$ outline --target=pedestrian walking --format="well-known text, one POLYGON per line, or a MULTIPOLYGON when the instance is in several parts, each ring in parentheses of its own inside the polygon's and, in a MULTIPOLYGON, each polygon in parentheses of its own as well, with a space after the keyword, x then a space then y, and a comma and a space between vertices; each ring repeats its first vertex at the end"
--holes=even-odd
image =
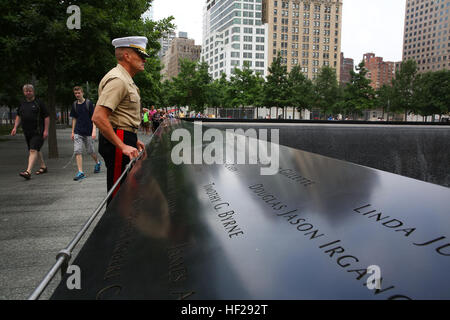
POLYGON ((31 179, 31 173, 37 159, 40 163, 40 169, 34 174, 38 175, 47 173, 48 169, 46 165, 41 151, 40 151, 43 144, 48 135, 49 122, 50 122, 49 114, 46 107, 42 101, 36 99, 33 85, 29 84, 25 84, 23 87, 23 92, 25 99, 17 110, 17 114, 14 127, 11 132, 12 136, 16 135, 18 126, 21 125, 24 133, 29 152, 27 169, 18 174, 27 180, 31 179))
POLYGON ((75 153, 78 171, 73 180, 78 181, 84 179, 85 175, 83 169, 82 155, 83 151, 83 145, 86 150, 88 155, 90 155, 95 162, 94 173, 99 173, 101 169, 101 163, 97 156, 94 146, 94 142, 96 138, 96 127, 91 119, 94 112, 94 105, 89 99, 85 99, 82 87, 77 86, 72 89, 77 100, 73 103, 70 115, 72 118, 72 131, 71 138, 74 143, 74 155, 75 153))

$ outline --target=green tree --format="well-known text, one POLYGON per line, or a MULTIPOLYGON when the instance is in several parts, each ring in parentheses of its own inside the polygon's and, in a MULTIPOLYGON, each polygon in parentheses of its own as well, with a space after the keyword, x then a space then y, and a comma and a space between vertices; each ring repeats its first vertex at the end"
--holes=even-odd
POLYGON ((235 95, 232 101, 233 106, 238 106, 242 107, 249 106, 254 106, 257 101, 258 97, 261 93, 260 83, 258 80, 258 76, 254 74, 253 70, 250 69, 248 65, 244 65, 243 69, 235 68, 233 74, 230 79, 230 85, 235 88, 235 95))
MULTIPOLYGON (((440 115, 449 113, 450 109, 450 71, 446 70, 424 73, 417 76, 414 83, 414 90, 413 99, 415 103, 417 111, 420 115, 425 116, 436 115, 436 114, 440 115)), ((432 116, 432 121, 436 120, 432 116)))
POLYGON ((282 65, 282 58, 279 52, 278 55, 274 60, 271 65, 268 69, 269 73, 266 78, 266 81, 263 88, 264 90, 264 100, 263 104, 267 107, 277 107, 277 116, 278 114, 278 107, 284 109, 289 103, 289 87, 288 74, 286 65, 282 65))
POLYGON ((225 73, 222 73, 220 78, 215 80, 209 84, 208 92, 208 96, 207 103, 209 107, 215 108, 216 118, 218 115, 217 108, 225 108, 230 106, 230 103, 227 98, 227 92, 230 84, 227 80, 225 73))
POLYGON ((415 60, 409 60, 402 63, 399 70, 396 71, 395 77, 392 82, 393 87, 393 91, 392 102, 390 106, 390 112, 404 112, 404 118, 406 122, 408 112, 417 112, 416 108, 416 104, 413 97, 414 91, 414 82, 417 72, 417 66, 415 60))
POLYGON ((173 82, 169 80, 165 79, 161 84, 161 92, 158 103, 155 105, 160 108, 165 108, 174 105, 178 105, 174 98, 174 91, 173 82))
POLYGON ((177 77, 173 78, 173 95, 178 106, 188 106, 196 112, 203 112, 208 102, 208 97, 209 85, 211 81, 211 78, 208 72, 208 65, 204 62, 200 63, 186 59, 180 59, 181 69, 177 77))
POLYGON ((180 59, 180 72, 176 77, 172 78, 173 85, 172 90, 172 96, 175 103, 179 106, 192 106, 193 102, 193 93, 192 88, 195 84, 194 85, 194 80, 196 69, 196 63, 190 60, 186 59, 180 59))
POLYGON ((307 79, 301 71, 300 66, 294 66, 289 74, 288 82, 289 94, 288 93, 289 100, 288 104, 295 108, 300 112, 305 109, 310 109, 313 103, 314 99, 314 95, 313 84, 311 80, 307 79))
POLYGON ((343 93, 343 108, 339 111, 347 114, 351 113, 359 115, 362 115, 363 111, 373 109, 375 105, 375 93, 374 89, 370 86, 371 80, 366 77, 368 71, 365 67, 364 60, 355 68, 358 72, 350 71, 351 79, 349 83, 345 87, 343 93))
POLYGON ((314 81, 315 99, 315 106, 321 110, 323 114, 331 113, 334 109, 339 97, 339 91, 337 78, 336 73, 334 69, 328 66, 321 67, 321 69, 317 77, 314 81))
MULTIPOLYGON (((115 65, 114 51, 111 44, 112 38, 134 35, 143 35, 148 36, 150 49, 159 47, 156 41, 160 30, 169 28, 171 17, 158 23, 141 20, 142 14, 150 7, 152 0, 132 0, 128 1, 114 0, 79 0, 74 2, 46 0, 13 0, 0 2, 0 11, 2 15, 0 27, 0 53, 2 57, 7 57, 8 64, 2 64, 0 74, 6 74, 23 73, 28 83, 35 76, 39 84, 45 84, 47 105, 50 113, 49 148, 49 157, 53 158, 58 156, 55 121, 57 98, 67 94, 67 87, 88 82, 96 85, 106 72, 115 65), (68 29, 67 22, 69 15, 66 10, 70 4, 75 4, 80 7, 81 17, 81 29, 68 29)), ((15 83, 16 87, 21 88, 22 83, 15 83)), ((70 100, 74 100, 71 93, 70 100)), ((18 81, 23 79, 14 79, 18 81)))
POLYGON ((210 84, 212 80, 211 76, 210 76, 208 71, 209 67, 206 62, 199 62, 196 67, 195 82, 196 86, 194 92, 194 106, 196 111, 203 112, 208 103, 208 93, 210 84))
POLYGON ((264 80, 262 78, 259 73, 256 74, 250 69, 248 64, 244 64, 243 69, 235 68, 234 73, 231 77, 229 83, 227 95, 232 106, 242 107, 242 108, 251 106, 254 107, 261 106, 262 102, 262 94, 263 90, 262 85, 264 80))
POLYGON ((375 106, 382 109, 383 111, 383 116, 382 116, 384 119, 384 114, 390 109, 390 105, 393 98, 393 91, 392 86, 384 84, 383 86, 379 88, 376 92, 376 95, 375 106))

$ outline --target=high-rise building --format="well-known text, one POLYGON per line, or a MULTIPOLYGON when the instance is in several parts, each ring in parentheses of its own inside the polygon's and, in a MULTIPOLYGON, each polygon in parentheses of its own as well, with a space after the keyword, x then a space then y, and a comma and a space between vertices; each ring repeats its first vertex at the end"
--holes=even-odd
MULTIPOLYGON (((181 70, 180 59, 188 59, 192 61, 197 61, 200 59, 201 47, 200 45, 195 45, 195 40, 184 37, 177 37, 172 40, 170 48, 166 53, 162 60, 164 67, 161 73, 165 78, 170 79, 177 76, 181 70)), ((186 35, 188 34, 180 32, 181 35, 186 35)))
POLYGON ((411 59, 416 61, 419 72, 435 71, 445 69, 450 69, 450 12, 450 0, 406 0, 403 50, 403 61, 411 59))
POLYGON ((372 88, 376 90, 380 88, 384 85, 390 85, 392 80, 395 76, 395 62, 385 62, 382 57, 376 57, 374 53, 367 53, 363 55, 363 59, 365 67, 368 71, 367 78, 371 80, 371 84, 372 88))
POLYGON ((180 31, 178 34, 178 37, 181 38, 188 38, 188 34, 189 33, 180 31))
POLYGON ((159 52, 158 51, 158 56, 161 60, 165 55, 168 50, 169 50, 172 40, 176 37, 176 33, 174 32, 169 32, 171 33, 167 33, 163 34, 163 37, 158 40, 161 46, 161 48, 159 52))
POLYGON ((265 76, 267 68, 267 42, 266 37, 267 31, 267 27, 262 24, 262 0, 207 0, 204 7, 203 24, 203 42, 201 58, 209 65, 209 72, 213 79, 219 79, 224 72, 229 78, 236 67, 242 69, 245 63, 251 69, 265 76))
POLYGON ((296 65, 300 66, 303 73, 311 79, 316 78, 322 66, 329 66, 335 69, 338 80, 340 76, 341 29, 343 1, 338 0, 263 0, 264 14, 263 22, 268 24, 268 64, 270 65, 279 53, 289 71, 296 65))
POLYGON ((339 82, 341 85, 345 85, 351 81, 351 78, 350 71, 354 71, 354 60, 351 58, 345 58, 343 52, 341 52, 340 57, 340 77, 339 82))

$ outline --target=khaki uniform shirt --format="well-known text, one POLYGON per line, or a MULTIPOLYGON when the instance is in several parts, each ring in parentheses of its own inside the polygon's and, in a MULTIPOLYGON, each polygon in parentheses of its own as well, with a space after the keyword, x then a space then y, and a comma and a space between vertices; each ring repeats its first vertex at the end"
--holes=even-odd
POLYGON ((97 105, 103 106, 112 110, 109 120, 113 128, 134 132, 136 133, 141 122, 141 110, 140 93, 139 89, 135 84, 132 78, 125 68, 119 64, 114 68, 112 69, 104 76, 99 85, 98 92, 99 97, 97 103, 97 105))

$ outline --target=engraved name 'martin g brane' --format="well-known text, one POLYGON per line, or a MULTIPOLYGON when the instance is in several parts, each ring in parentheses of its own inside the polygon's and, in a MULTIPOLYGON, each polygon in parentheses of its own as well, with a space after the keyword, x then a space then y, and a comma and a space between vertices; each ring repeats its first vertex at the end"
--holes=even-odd
POLYGON ((242 229, 238 224, 235 215, 238 213, 231 209, 229 202, 223 202, 218 192, 214 188, 214 183, 203 186, 208 196, 210 201, 213 205, 215 211, 222 225, 228 234, 229 238, 232 238, 244 235, 244 231, 242 229))

